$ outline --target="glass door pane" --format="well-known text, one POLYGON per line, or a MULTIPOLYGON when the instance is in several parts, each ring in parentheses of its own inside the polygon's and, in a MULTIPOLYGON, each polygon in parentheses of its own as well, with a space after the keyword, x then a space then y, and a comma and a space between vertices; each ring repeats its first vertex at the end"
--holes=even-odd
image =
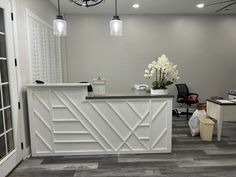
POLYGON ((7 60, 5 59, 1 59, 0 62, 0 68, 1 76, 1 80, 4 84, 4 82, 8 82, 8 75, 7 64, 7 60))
POLYGON ((1 136, 4 132, 4 128, 3 121, 4 123, 3 119, 3 115, 1 110, 0 112, 0 134, 1 136))
POLYGON ((5 32, 4 21, 3 10, 4 9, 0 8, 0 15, 1 13, 0 18, 0 32, 5 32))
POLYGON ((1 159, 6 156, 6 151, 5 140, 5 136, 6 135, 0 137, 0 159, 1 159))
POLYGON ((5 38, 5 33, 0 31, 0 47, 1 45, 0 50, 0 56, 6 58, 6 53, 5 38))
POLYGON ((3 9, 0 8, 0 160, 6 156, 12 151, 14 150, 14 143, 13 134, 11 105, 10 96, 9 82, 8 71, 8 61, 6 53, 6 39, 4 27, 4 13, 3 9))

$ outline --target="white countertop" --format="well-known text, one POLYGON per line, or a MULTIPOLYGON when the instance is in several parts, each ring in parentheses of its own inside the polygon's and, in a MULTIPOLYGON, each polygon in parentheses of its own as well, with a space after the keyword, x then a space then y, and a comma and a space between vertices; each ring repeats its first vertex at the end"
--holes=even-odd
POLYGON ((47 84, 30 84, 26 85, 25 84, 26 88, 39 87, 78 87, 82 86, 80 87, 88 86, 91 84, 89 83, 47 83, 49 84, 45 83, 47 84))

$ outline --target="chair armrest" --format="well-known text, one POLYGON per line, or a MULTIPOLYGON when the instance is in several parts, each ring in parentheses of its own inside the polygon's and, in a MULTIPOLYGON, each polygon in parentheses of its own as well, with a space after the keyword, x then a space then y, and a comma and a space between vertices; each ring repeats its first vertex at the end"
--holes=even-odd
POLYGON ((200 96, 196 93, 189 93, 189 96, 192 96, 190 95, 196 96, 196 99, 200 96))

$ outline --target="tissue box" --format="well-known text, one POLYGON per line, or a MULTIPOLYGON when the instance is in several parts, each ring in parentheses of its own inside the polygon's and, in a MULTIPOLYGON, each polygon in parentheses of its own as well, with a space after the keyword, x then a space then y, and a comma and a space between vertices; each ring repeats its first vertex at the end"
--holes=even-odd
POLYGON ((106 80, 101 78, 101 77, 96 78, 98 79, 93 79, 93 91, 94 95, 98 96, 102 96, 106 94, 106 80))

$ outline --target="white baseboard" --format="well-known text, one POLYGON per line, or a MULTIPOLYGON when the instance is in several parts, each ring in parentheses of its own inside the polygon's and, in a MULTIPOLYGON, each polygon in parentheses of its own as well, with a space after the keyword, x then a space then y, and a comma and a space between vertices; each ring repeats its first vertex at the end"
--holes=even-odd
POLYGON ((27 147, 26 152, 27 150, 27 157, 28 159, 31 155, 31 147, 29 147, 31 146, 27 147))
POLYGON ((30 157, 31 155, 31 147, 30 146, 26 147, 23 151, 23 160, 25 160, 25 159, 30 157))

